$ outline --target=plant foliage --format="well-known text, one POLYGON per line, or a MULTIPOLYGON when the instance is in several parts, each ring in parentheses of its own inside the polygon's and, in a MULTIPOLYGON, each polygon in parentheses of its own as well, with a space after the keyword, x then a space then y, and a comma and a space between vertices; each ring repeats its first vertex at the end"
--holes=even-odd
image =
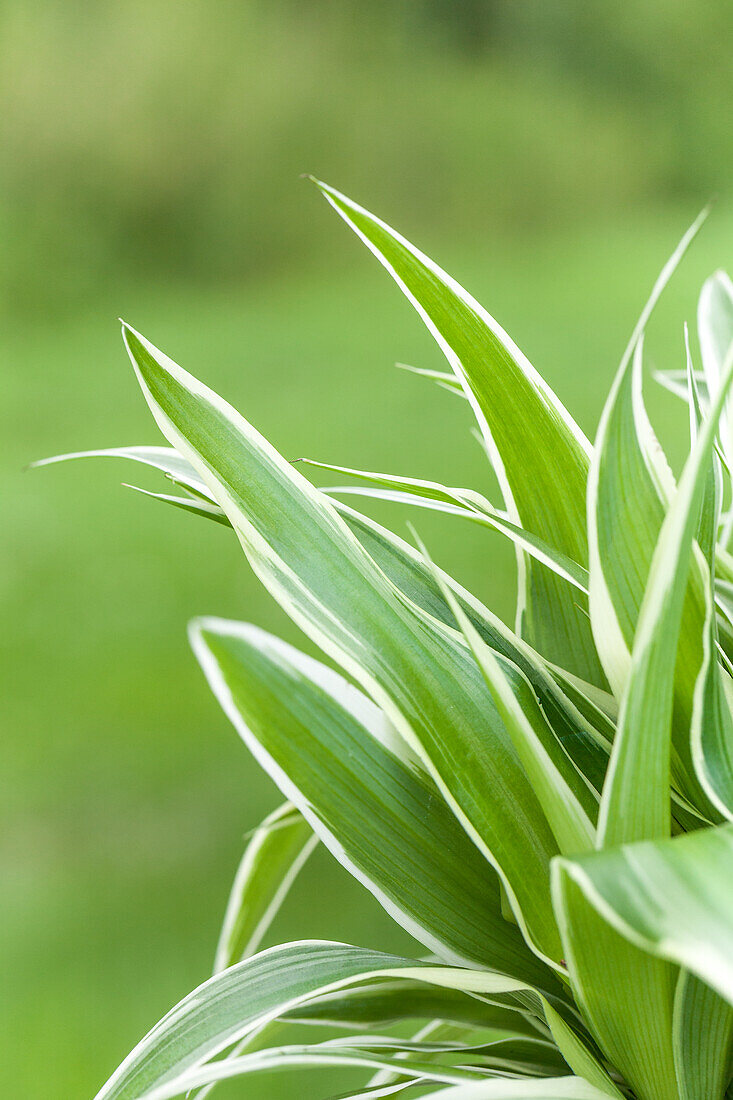
POLYGON ((447 274, 384 223, 328 186, 316 183, 330 204, 394 278, 445 354, 451 373, 422 372, 468 400, 504 495, 501 509, 477 492, 406 477, 327 466, 351 484, 319 490, 232 407, 124 323, 123 338, 146 401, 169 445, 94 452, 133 460, 164 472, 176 488, 155 497, 231 528, 258 578, 329 663, 321 663, 250 624, 208 618, 191 623, 191 643, 212 690, 243 740, 288 800, 253 833, 236 876, 212 975, 153 1027, 102 1088, 97 1100, 154 1100, 207 1093, 221 1080, 286 1067, 344 1066, 362 1070, 366 1082, 354 1097, 433 1096, 453 1100, 603 1100, 723 1100, 733 1065, 733 563, 727 551, 733 450, 727 397, 733 375, 733 286, 721 273, 704 284, 698 320, 702 370, 695 370, 687 340, 687 367, 662 379, 690 405, 690 452, 676 482, 645 413, 642 391, 643 336, 650 312, 699 225, 686 234, 656 283, 616 375, 593 446, 501 326, 447 274), (425 950, 408 959, 338 943, 303 941, 257 951, 276 910, 318 840, 425 950), (438 509, 502 531, 515 544, 519 569, 518 616, 513 631, 433 562, 417 539, 414 547, 343 502, 347 493, 438 509), (308 1045, 287 1034, 293 1023, 341 1029, 308 1045))

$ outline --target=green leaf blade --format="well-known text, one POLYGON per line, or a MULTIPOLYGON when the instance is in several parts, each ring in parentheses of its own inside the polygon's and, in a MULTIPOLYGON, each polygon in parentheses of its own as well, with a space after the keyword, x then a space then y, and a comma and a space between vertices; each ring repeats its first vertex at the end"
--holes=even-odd
POLYGON ((223 970, 256 952, 289 889, 317 842, 310 827, 290 803, 286 803, 269 815, 256 830, 246 849, 234 880, 216 953, 215 971, 223 970))
MULTIPOLYGON (((387 225, 331 187, 315 181, 327 200, 387 269, 418 312, 464 386, 500 477, 510 518, 583 567, 587 566, 588 555, 585 516, 585 495, 590 445, 563 406, 497 322, 449 276, 387 225)), ((525 561, 526 579, 521 592, 523 635, 546 656, 593 683, 605 683, 595 652, 587 617, 562 582, 545 567, 525 561)))
POLYGON ((328 500, 290 466, 233 408, 127 327, 124 331, 130 356, 153 414, 170 443, 192 464, 226 513, 255 572, 296 623, 369 692, 427 768, 460 823, 503 878, 523 921, 523 930, 541 956, 556 963, 561 947, 549 899, 549 862, 558 847, 472 657, 458 637, 405 602, 359 544, 328 500))
POLYGON ((503 920, 497 880, 459 825, 431 782, 404 762, 384 743, 383 718, 376 706, 334 672, 263 631, 248 625, 218 620, 201 620, 191 628, 192 645, 216 697, 257 759, 288 798, 296 804, 329 850, 372 892, 391 915, 422 943, 449 961, 484 965, 554 989, 551 975, 527 949, 517 929, 503 920))

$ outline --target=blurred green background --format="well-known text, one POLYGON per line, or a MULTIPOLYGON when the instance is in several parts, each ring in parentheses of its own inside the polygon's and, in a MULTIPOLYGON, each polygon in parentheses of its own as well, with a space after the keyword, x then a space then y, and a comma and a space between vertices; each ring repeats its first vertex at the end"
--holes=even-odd
MULTIPOLYGON (((0 813, 0 1072, 4 1094, 26 1099, 90 1097, 145 1028, 210 971, 218 925, 245 834, 278 800, 209 696, 184 639, 187 619, 198 612, 251 619, 298 642, 297 633, 258 587, 228 533, 121 489, 131 470, 108 461, 23 472, 31 459, 67 450, 159 441, 122 351, 118 313, 234 402, 285 453, 494 489, 462 403, 391 366, 396 360, 439 368, 440 356, 393 284, 299 174, 313 171, 385 217, 452 272, 498 317, 592 435, 619 356, 657 271, 702 204, 719 195, 712 217, 657 313, 648 349, 653 366, 682 366, 681 322, 693 319, 699 282, 733 254, 731 83, 732 6, 722 0, 650 0, 644 4, 485 0, 191 0, 5 1, 0 8, 0 227, 3 238, 0 307, 3 359, 3 723, 0 813)), ((322 852, 308 866, 273 930, 273 939, 315 936, 412 951, 415 947, 322 852)), ((419 528, 435 555, 508 619, 513 610, 513 555, 498 537, 420 513, 419 528)), ((319 1095, 316 1079, 280 1078, 221 1089, 222 1097, 319 1095)), ((649 403, 663 438, 679 456, 685 416, 649 384, 649 403)), ((384 507, 377 515, 403 530, 407 515, 384 507)))

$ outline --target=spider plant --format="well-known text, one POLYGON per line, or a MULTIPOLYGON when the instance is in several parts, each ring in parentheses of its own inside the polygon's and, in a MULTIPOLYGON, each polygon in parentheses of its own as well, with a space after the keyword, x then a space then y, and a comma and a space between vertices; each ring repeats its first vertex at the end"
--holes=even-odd
POLYGON ((727 397, 733 376, 733 286, 719 273, 702 287, 698 320, 700 368, 686 334, 685 367, 661 378, 689 404, 690 450, 676 481, 645 413, 642 391, 643 339, 648 316, 703 218, 685 235, 652 290, 613 382, 593 445, 500 325, 446 273, 383 222, 330 187, 315 181, 322 194, 395 280, 445 354, 449 372, 420 372, 468 401, 505 498, 498 508, 477 491, 404 476, 325 466, 348 485, 319 490, 232 407, 125 323, 122 335, 145 399, 168 445, 93 452, 130 459, 162 471, 176 487, 158 499, 231 528, 258 579, 324 656, 323 664, 251 624, 206 618, 191 623, 191 644, 214 694, 241 737, 287 801, 258 827, 247 844, 224 919, 214 974, 151 1029, 98 1092, 98 1100, 150 1100, 206 1094, 222 1080, 288 1067, 355 1066, 366 1081, 352 1097, 431 1096, 454 1100, 603 1100, 716 1100, 733 1095, 733 561, 729 551, 733 425, 727 397), (411 958, 326 941, 301 941, 258 950, 272 918, 316 843, 321 842, 416 941, 411 958), (432 560, 418 539, 403 540, 347 503, 357 495, 410 503, 499 530, 515 544, 519 567, 516 625, 512 630, 432 560), (306 1043, 293 1037, 294 1023, 331 1026, 333 1037, 306 1043))

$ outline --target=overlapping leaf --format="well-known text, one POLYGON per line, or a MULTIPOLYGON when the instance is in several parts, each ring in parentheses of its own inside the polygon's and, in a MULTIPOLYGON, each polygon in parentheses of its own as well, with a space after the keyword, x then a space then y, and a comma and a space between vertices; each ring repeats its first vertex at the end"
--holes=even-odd
MULTIPOLYGON (((585 513, 585 495, 590 449, 588 442, 561 403, 498 323, 440 268, 379 219, 327 185, 317 183, 327 200, 377 257, 409 299, 440 346, 471 403, 500 480, 511 519, 584 568, 588 559, 585 513)), ((521 632, 542 653, 593 683, 603 682, 582 600, 545 566, 526 560, 520 595, 521 632)))
MULTIPOLYGON (((632 661, 601 805, 598 844, 609 848, 635 840, 668 836, 671 828, 669 785, 674 676, 689 566, 718 418, 733 374, 733 361, 717 400, 695 444, 662 527, 652 561, 635 637, 632 661)), ((667 962, 650 956, 624 940, 600 918, 572 876, 563 872, 563 864, 556 880, 556 904, 573 985, 599 1042, 632 1085, 651 1100, 663 1100, 675 1087, 672 1021, 672 1002, 675 974, 667 962)))
POLYGON ((179 452, 189 460, 227 514, 256 573, 294 620, 370 692, 408 743, 423 760, 459 821, 502 876, 518 918, 541 955, 556 962, 559 957, 559 939, 549 900, 549 860, 558 852, 555 840, 472 657, 462 640, 435 620, 415 613, 368 555, 327 500, 293 469, 234 409, 131 330, 125 329, 125 339, 144 393, 162 431, 179 452))
POLYGON ((650 568, 634 640, 632 662, 602 801, 599 825, 599 843, 606 846, 670 834, 669 779, 675 680, 686 590, 701 506, 719 418, 733 377, 733 359, 731 355, 718 396, 694 446, 661 529, 650 568))
POLYGON ((96 1100, 145 1100, 158 1089, 165 1089, 165 1095, 175 1096, 178 1083, 189 1079, 185 1076, 263 1024, 289 1012, 313 998, 354 983, 381 977, 414 980, 434 986, 487 994, 509 994, 524 990, 523 984, 486 972, 436 966, 346 945, 314 941, 305 941, 269 949, 212 977, 177 1005, 144 1037, 102 1089, 96 1100))
POLYGON ((254 626, 216 620, 202 620, 192 628, 192 644, 215 694, 254 755, 284 793, 299 808, 326 846, 418 940, 447 959, 485 965, 531 982, 554 988, 553 978, 527 948, 516 927, 502 918, 498 881, 427 778, 398 758, 384 743, 382 714, 373 703, 331 670, 254 626))
POLYGON ((733 825, 702 829, 666 840, 642 842, 591 854, 578 860, 559 861, 557 874, 572 880, 604 921, 641 950, 686 968, 713 988, 733 1005, 733 924, 730 919, 733 902, 733 825))
POLYGON ((506 514, 494 508, 484 496, 473 490, 448 487, 432 481, 364 471, 303 459, 316 468, 357 478, 366 484, 357 487, 345 486, 325 487, 323 491, 330 496, 362 495, 382 500, 439 510, 498 531, 504 535, 536 562, 540 563, 586 595, 588 590, 588 574, 585 568, 526 529, 511 521, 506 514))
POLYGON ((569 864, 557 860, 554 881, 555 903, 574 995, 583 1012, 583 1017, 606 1056, 643 1100, 671 1100, 677 1096, 672 1033, 672 1014, 675 971, 667 962, 651 956, 634 944, 630 943, 602 918, 565 869, 569 864))

